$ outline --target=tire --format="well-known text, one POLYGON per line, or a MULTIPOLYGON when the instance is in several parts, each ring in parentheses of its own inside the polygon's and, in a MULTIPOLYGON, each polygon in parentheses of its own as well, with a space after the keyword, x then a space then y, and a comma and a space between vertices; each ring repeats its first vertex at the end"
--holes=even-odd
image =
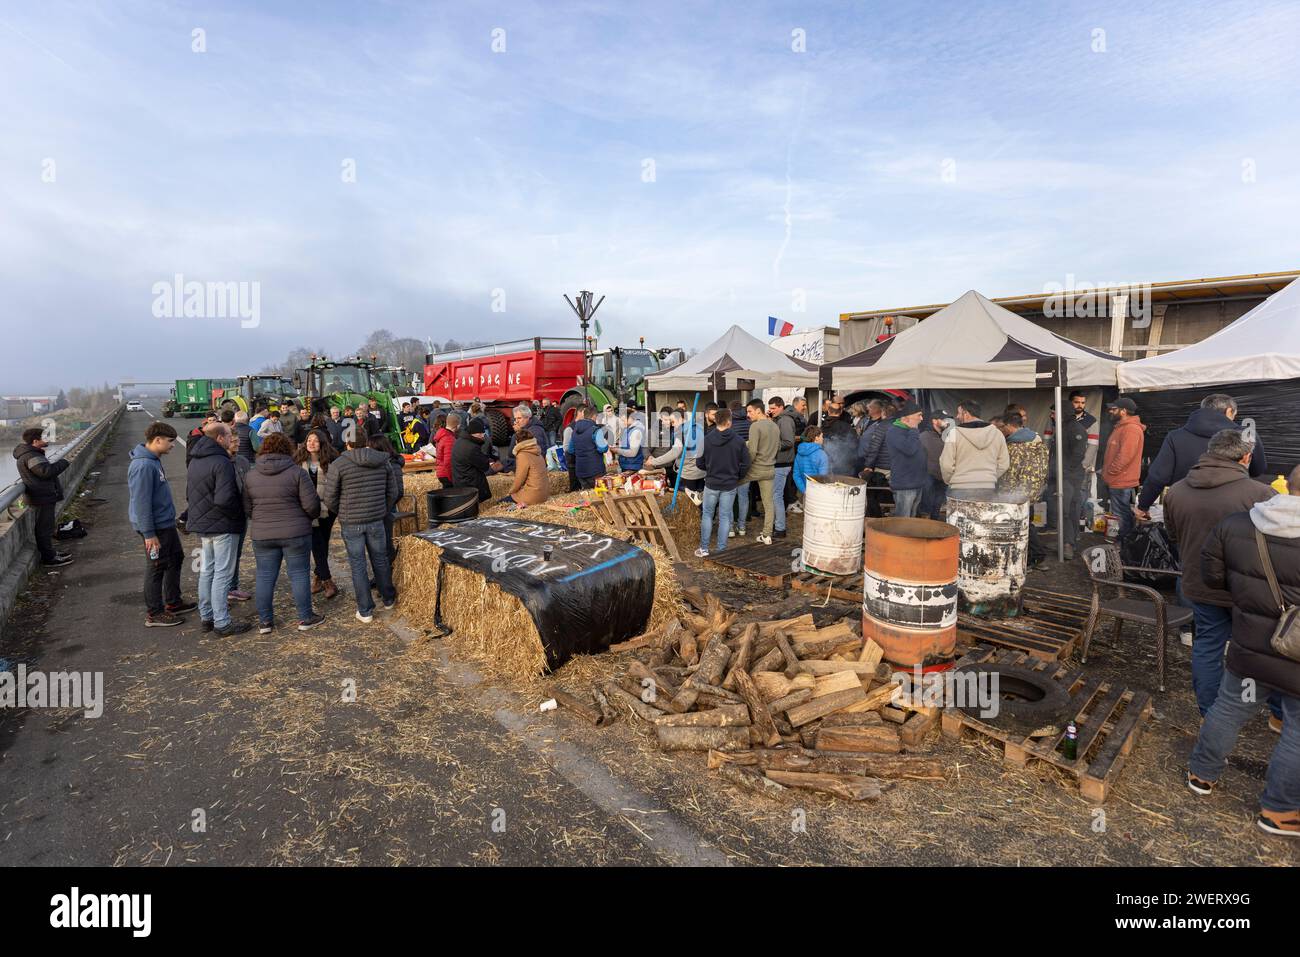
POLYGON ((1048 673, 1010 665, 999 666, 989 663, 960 668, 958 674, 997 674, 999 695, 998 715, 989 717, 981 717, 978 703, 959 709, 972 717, 996 727, 1021 730, 1027 733, 1046 726, 1056 725, 1074 715, 1067 714, 1071 701, 1066 690, 1059 682, 1053 681, 1048 673))
POLYGON ((164 418, 172 418, 174 415, 174 410, 168 408, 164 408, 163 413, 164 418))
POLYGON ((486 412, 492 443, 496 447, 508 446, 511 438, 511 420, 498 410, 489 408, 486 412))
POLYGON ((563 400, 560 410, 561 419, 560 434, 567 428, 572 425, 574 420, 586 403, 583 395, 574 392, 563 400))

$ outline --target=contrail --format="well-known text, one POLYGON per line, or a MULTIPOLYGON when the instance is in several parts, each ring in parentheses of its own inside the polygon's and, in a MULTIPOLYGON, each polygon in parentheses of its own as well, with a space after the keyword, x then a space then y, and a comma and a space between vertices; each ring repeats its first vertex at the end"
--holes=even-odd
POLYGON ((783 207, 785 231, 784 237, 773 263, 773 270, 774 280, 778 278, 780 265, 792 237, 792 201, 793 187, 791 171, 793 146, 799 134, 802 125, 806 103, 807 81, 805 80, 802 92, 798 117, 787 147, 786 168, 786 194, 783 207))

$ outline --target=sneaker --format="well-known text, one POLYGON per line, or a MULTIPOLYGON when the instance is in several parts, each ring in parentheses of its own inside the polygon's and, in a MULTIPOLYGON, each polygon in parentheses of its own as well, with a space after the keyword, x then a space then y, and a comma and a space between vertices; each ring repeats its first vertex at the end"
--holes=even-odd
POLYGON ((747 534, 745 526, 742 525, 737 527, 736 534, 743 537, 747 534))
POLYGON ((685 493, 688 498, 698 507, 702 507, 702 497, 699 493, 692 490, 686 490, 685 493))
POLYGON ((1063 545, 1063 553, 1066 561, 1070 561, 1074 560, 1075 556, 1073 545, 1068 544, 1063 545))
POLYGON ((703 558, 708 557, 710 553, 707 549, 703 548, 697 548, 694 553, 695 557, 699 558, 703 558))
POLYGON ((300 632, 307 631, 325 621, 324 616, 317 614, 313 614, 310 618, 306 619, 300 620, 298 624, 298 629, 300 632))
POLYGON ((771 538, 776 539, 787 539, 787 529, 775 529, 771 538))
POLYGON ((1208 795, 1212 793, 1214 786, 1214 782, 1207 782, 1200 779, 1189 772, 1187 774, 1187 782, 1189 789, 1198 794, 1203 795, 1208 795))
POLYGON ((248 601, 252 599, 252 595, 240 589, 234 589, 228 592, 228 599, 235 601, 248 601))
POLYGON ((67 559, 71 560, 73 556, 70 552, 56 551, 55 554, 56 559, 67 559))
POLYGON ((183 623, 185 619, 166 610, 156 614, 146 614, 145 627, 170 627, 179 625, 183 623))
POLYGON ((383 605, 383 609, 386 611, 391 611, 395 609, 396 603, 395 601, 391 602, 385 602, 383 605))
POLYGON ((166 611, 173 614, 181 614, 196 610, 198 607, 197 603, 182 600, 181 602, 174 604, 169 604, 164 607, 166 611))
MULTIPOLYGON (((728 535, 729 538, 733 538, 737 536, 738 530, 734 527, 729 530, 728 535)), ((742 532, 738 534, 743 534, 742 532)))
POLYGON ((803 510, 801 506, 798 502, 796 502, 789 505, 787 509, 787 513, 796 514, 802 514, 803 510))
POLYGON ((201 628, 202 632, 207 633, 214 630, 214 622, 211 620, 201 620, 201 628))
POLYGON ((274 627, 273 623, 259 622, 258 631, 259 635, 263 635, 272 634, 274 627))
POLYGON ((1282 733, 1283 719, 1270 714, 1268 721, 1268 727, 1270 731, 1279 735, 1282 733))
POLYGON ((373 620, 373 614, 363 615, 359 609, 355 614, 356 620, 369 625, 373 620))
POLYGON ((1300 836, 1300 810, 1278 812, 1261 809, 1256 820, 1257 825, 1261 830, 1274 835, 1296 838, 1300 836))
POLYGON ((763 534, 759 534, 756 538, 756 542, 761 545, 771 545, 773 540, 770 536, 763 534))
POLYGON ((52 561, 42 562, 42 566, 51 568, 65 566, 73 563, 74 559, 69 556, 60 556, 56 555, 52 561))
POLYGON ((251 628, 251 623, 244 621, 238 621, 232 620, 228 625, 222 628, 214 629, 216 635, 223 638, 241 634, 248 632, 251 628))

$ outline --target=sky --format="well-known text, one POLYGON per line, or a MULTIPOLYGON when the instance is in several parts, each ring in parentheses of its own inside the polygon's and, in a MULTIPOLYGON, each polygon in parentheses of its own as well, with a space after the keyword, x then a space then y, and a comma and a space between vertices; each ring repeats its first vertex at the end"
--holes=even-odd
POLYGON ((763 336, 769 314, 805 327, 836 323, 841 312, 950 301, 972 287, 990 296, 1037 293, 1052 283, 1173 280, 1300 267, 1299 3, 988 3, 396 3, 0 2, 0 391, 252 372, 299 346, 351 352, 374 328, 433 341, 579 335, 563 296, 587 288, 604 297, 602 344, 703 347, 734 323, 763 336), (206 299, 173 316, 175 276, 183 283, 228 284, 245 295, 245 312, 225 317, 206 299))

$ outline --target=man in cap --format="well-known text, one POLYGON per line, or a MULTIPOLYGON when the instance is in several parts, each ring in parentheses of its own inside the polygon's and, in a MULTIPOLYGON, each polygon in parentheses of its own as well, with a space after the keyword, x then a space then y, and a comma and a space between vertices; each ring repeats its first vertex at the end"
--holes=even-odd
POLYGON ((478 490, 480 502, 492 498, 487 476, 500 471, 502 463, 491 461, 483 449, 486 425, 481 418, 471 418, 463 434, 456 438, 452 451, 452 474, 454 486, 460 488, 474 488, 478 490))
POLYGON ((899 410, 897 416, 887 427, 884 437, 890 467, 889 485, 894 498, 894 517, 917 517, 922 497, 929 483, 928 459, 926 449, 921 440, 918 428, 924 418, 924 412, 915 402, 907 401, 899 410))
POLYGON ((922 499, 918 514, 922 517, 938 520, 946 500, 947 485, 944 481, 940 465, 940 457, 943 450, 945 432, 952 424, 952 415, 944 409, 934 409, 925 414, 922 427, 918 429, 920 441, 927 454, 927 468, 930 478, 930 482, 922 499))
POLYGON ((1121 541, 1130 534, 1134 525, 1133 500, 1140 478, 1142 452, 1146 427, 1140 420, 1135 402, 1122 396, 1110 403, 1107 408, 1113 426, 1106 446, 1102 476, 1110 490, 1110 509, 1119 519, 1118 537, 1121 541))

